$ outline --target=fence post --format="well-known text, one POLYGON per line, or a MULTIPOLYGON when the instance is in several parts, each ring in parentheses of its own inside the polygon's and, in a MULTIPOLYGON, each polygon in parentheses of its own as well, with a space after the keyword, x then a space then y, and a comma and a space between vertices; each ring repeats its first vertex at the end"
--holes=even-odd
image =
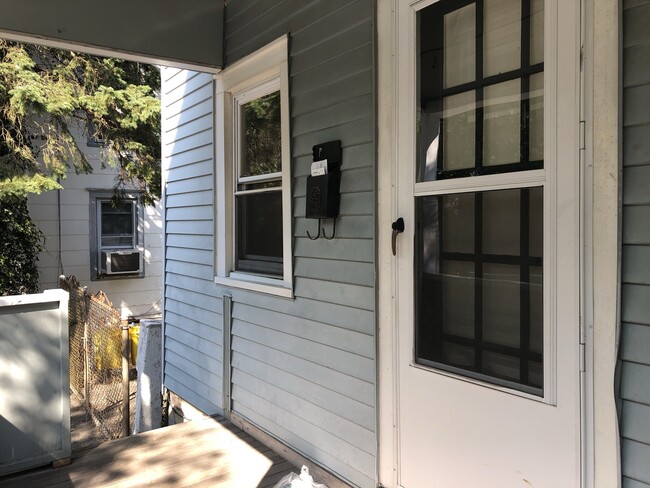
POLYGON ((129 326, 126 325, 121 326, 122 332, 122 376, 123 398, 122 436, 124 437, 129 436, 130 426, 129 427, 130 417, 130 402, 129 398, 130 394, 129 389, 129 352, 130 348, 129 339, 129 326))
POLYGON ((84 328, 83 345, 83 386, 84 404, 87 411, 89 411, 90 405, 90 383, 91 379, 90 368, 90 340, 91 342, 89 323, 89 303, 90 297, 87 292, 87 286, 82 289, 77 287, 77 291, 81 290, 81 304, 82 316, 80 317, 83 321, 84 328))

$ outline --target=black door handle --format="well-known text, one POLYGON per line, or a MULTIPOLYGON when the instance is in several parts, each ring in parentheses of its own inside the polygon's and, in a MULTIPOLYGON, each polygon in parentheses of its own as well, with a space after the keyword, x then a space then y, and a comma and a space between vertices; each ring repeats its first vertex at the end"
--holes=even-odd
POLYGON ((404 220, 400 216, 396 221, 392 223, 392 252, 395 257, 396 254, 396 245, 397 235, 404 231, 404 220))

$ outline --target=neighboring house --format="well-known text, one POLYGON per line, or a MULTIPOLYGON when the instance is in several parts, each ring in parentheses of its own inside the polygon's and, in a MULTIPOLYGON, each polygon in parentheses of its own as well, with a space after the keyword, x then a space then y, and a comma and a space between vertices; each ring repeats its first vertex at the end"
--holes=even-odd
POLYGON ((69 170, 65 179, 61 180, 62 190, 46 192, 29 198, 29 213, 45 237, 45 251, 39 255, 39 279, 41 290, 57 288, 58 275, 73 275, 91 292, 104 291, 124 318, 156 315, 161 313, 162 275, 162 222, 160 201, 154 206, 144 206, 137 191, 126 191, 123 199, 116 207, 111 204, 117 173, 115 168, 102 163, 102 145, 85 138, 80 132, 77 139, 94 171, 89 174, 76 174, 74 169, 69 170))
POLYGON ((97 38, 73 29, 59 37, 38 22, 25 28, 30 6, 8 10, 0 30, 101 46, 103 50, 130 50, 137 59, 168 59, 175 67, 162 71, 164 202, 164 385, 205 414, 222 414, 322 466, 353 486, 427 487, 438 486, 650 487, 650 238, 648 234, 650 159, 650 0, 313 0, 204 1, 175 17, 167 5, 134 36, 110 34, 112 28, 129 31, 129 24, 99 23, 97 38), (324 220, 325 236, 313 241, 319 222, 307 216, 319 213, 326 189, 306 180, 324 151, 335 175, 339 156, 331 141, 340 141, 340 212, 336 222, 324 220), (148 41, 172 29, 178 32, 150 45, 148 41))

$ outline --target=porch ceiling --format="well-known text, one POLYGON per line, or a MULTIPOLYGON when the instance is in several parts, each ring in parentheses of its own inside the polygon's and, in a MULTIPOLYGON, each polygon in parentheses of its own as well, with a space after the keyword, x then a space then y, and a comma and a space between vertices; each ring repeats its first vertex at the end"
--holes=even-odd
POLYGON ((73 49, 94 54, 114 56, 132 60, 183 67, 195 67, 215 71, 221 68, 223 56, 223 0, 195 0, 188 2, 173 0, 114 0, 108 3, 85 0, 68 0, 61 2, 49 0, 0 0, 0 36, 7 39, 73 49))

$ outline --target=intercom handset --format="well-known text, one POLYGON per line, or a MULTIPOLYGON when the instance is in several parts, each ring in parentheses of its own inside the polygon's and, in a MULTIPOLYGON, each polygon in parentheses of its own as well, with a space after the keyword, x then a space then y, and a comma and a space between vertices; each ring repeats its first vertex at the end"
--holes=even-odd
MULTIPOLYGON (((340 197, 340 189, 341 141, 331 141, 326 143, 314 145, 312 149, 313 155, 313 162, 311 168, 311 174, 307 178, 307 185, 306 208, 305 214, 306 218, 319 219, 318 234, 314 238, 307 232, 310 239, 314 240, 321 236, 321 219, 336 219, 339 213, 340 197)), ((324 230, 322 231, 323 237, 331 240, 334 236, 336 220, 334 222, 334 230, 331 237, 326 236, 324 230)))

